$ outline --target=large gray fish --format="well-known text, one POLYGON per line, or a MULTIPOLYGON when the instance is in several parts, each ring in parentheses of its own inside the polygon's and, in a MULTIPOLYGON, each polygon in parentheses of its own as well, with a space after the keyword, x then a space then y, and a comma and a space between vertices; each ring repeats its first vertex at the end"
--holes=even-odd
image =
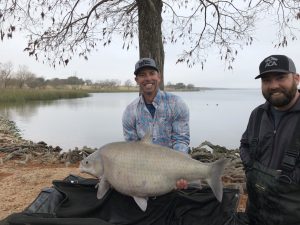
POLYGON ((190 182, 195 182, 205 179, 210 186, 217 199, 221 202, 223 193, 223 187, 221 179, 226 160, 222 159, 212 163, 202 163, 192 158, 188 155, 150 142, 150 137, 145 137, 143 140, 135 142, 116 142, 105 145, 81 161, 80 166, 80 171, 89 174, 101 179, 98 185, 97 199, 101 199, 111 187, 123 194, 132 196, 141 209, 145 211, 147 207, 147 201, 149 196, 158 196, 169 192, 176 188, 176 180, 184 179, 190 182))

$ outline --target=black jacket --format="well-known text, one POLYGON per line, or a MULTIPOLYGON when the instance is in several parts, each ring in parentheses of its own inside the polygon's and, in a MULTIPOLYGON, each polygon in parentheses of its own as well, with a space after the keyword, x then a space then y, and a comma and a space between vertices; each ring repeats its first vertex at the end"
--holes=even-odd
MULTIPOLYGON (((288 147, 293 137, 294 132, 296 128, 296 124, 300 117, 300 100, 299 98, 295 105, 285 113, 278 124, 277 128, 274 127, 274 121, 271 113, 270 104, 267 102, 259 106, 253 110, 250 116, 249 122, 246 130, 242 136, 240 148, 240 152, 241 158, 245 166, 249 165, 252 159, 271 169, 280 170, 282 169, 282 162, 284 154, 288 147), (254 128, 255 118, 260 107, 263 111, 260 128, 259 130, 258 143, 254 159, 250 157, 250 144, 254 136, 254 128)), ((294 182, 300 184, 300 164, 298 160, 295 170, 290 175, 294 182)))

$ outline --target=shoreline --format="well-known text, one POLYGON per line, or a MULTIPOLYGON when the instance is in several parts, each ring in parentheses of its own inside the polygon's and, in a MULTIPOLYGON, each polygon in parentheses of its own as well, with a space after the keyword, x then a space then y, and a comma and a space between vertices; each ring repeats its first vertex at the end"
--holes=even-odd
MULTIPOLYGON (((0 156, 0 165, 2 165, 5 161, 10 160, 17 158, 20 163, 26 164, 30 160, 36 163, 43 163, 47 162, 52 164, 63 163, 67 166, 70 164, 74 164, 79 162, 83 157, 83 155, 87 155, 98 149, 85 146, 67 150, 59 146, 54 147, 43 141, 35 142, 31 140, 24 139, 20 133, 20 130, 17 126, 15 122, 10 120, 5 117, 0 115, 0 153, 3 153, 0 156), (51 155, 51 158, 47 159, 41 159, 43 154, 51 155), (7 158, 3 157, 4 152, 6 154, 12 154, 7 158), (21 153, 23 153, 23 162, 22 160, 21 153), (15 157, 13 153, 13 152, 15 152, 15 157)), ((199 149, 208 151, 209 153, 216 152, 216 154, 220 153, 224 155, 226 152, 230 152, 230 155, 234 154, 238 154, 238 149, 229 149, 223 146, 213 144, 209 141, 205 141, 196 147, 191 146, 191 153, 192 157, 199 159, 198 155, 199 149)))
POLYGON ((36 143, 30 140, 27 140, 22 137, 19 130, 14 121, 11 121, 4 117, 0 115, 0 166, 7 162, 12 160, 20 164, 26 165, 28 162, 40 164, 61 164, 65 166, 72 164, 76 165, 83 158, 83 154, 87 155, 96 150, 88 147, 77 148, 77 147, 73 150, 65 151, 59 146, 54 147, 42 141, 36 143))

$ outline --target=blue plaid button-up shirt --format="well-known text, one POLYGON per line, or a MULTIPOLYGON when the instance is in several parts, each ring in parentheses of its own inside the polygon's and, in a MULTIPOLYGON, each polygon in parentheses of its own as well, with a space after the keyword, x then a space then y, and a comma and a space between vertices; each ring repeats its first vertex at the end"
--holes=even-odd
POLYGON ((123 133, 126 141, 134 141, 141 140, 149 130, 152 130, 153 143, 168 147, 180 151, 188 153, 190 140, 189 125, 189 110, 187 106, 180 97, 170 93, 161 91, 159 90, 152 104, 155 108, 155 112, 154 117, 152 117, 144 102, 142 95, 129 104, 124 111, 122 120, 123 126, 123 133), (152 125, 152 129, 148 128, 152 125))

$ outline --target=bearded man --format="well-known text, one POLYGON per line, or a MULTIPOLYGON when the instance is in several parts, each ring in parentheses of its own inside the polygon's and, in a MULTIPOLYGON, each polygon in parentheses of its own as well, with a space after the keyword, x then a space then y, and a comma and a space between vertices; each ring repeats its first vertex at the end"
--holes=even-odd
POLYGON ((240 149, 240 154, 245 170, 247 180, 248 202, 246 211, 251 225, 289 225, 300 224, 300 162, 299 158, 300 148, 300 109, 299 92, 297 88, 299 81, 299 75, 296 71, 295 63, 288 57, 284 55, 271 55, 263 60, 260 64, 259 68, 260 74, 255 79, 261 78, 261 89, 266 102, 253 110, 250 117, 246 130, 242 135, 240 149))

